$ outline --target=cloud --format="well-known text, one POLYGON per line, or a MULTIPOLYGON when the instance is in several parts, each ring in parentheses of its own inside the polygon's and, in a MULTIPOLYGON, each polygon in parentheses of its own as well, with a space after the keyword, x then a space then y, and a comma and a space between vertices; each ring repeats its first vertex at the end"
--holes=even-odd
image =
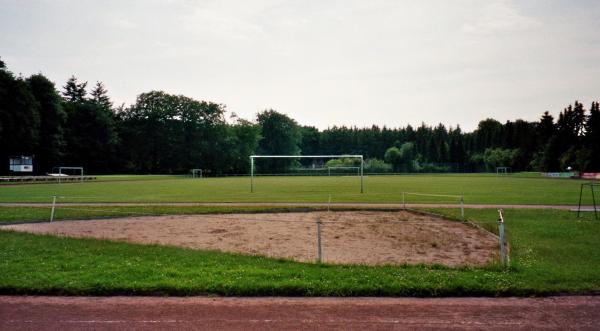
POLYGON ((476 18, 470 22, 465 23, 462 27, 462 31, 467 33, 487 35, 488 34, 516 32, 534 29, 542 24, 534 18, 523 15, 512 2, 505 0, 500 0, 483 7, 476 18))

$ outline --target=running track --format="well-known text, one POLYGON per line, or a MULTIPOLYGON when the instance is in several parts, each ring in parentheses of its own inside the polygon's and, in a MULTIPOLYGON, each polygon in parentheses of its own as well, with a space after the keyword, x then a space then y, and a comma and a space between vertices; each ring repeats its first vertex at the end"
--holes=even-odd
POLYGON ((539 329, 566 330, 600 330, 600 296, 570 296, 539 298, 311 298, 266 297, 262 298, 187 297, 70 297, 0 296, 0 330, 24 330, 118 329, 123 330, 147 329, 210 330, 221 329, 240 330, 257 329, 280 330, 336 330, 442 329, 525 330, 539 329))

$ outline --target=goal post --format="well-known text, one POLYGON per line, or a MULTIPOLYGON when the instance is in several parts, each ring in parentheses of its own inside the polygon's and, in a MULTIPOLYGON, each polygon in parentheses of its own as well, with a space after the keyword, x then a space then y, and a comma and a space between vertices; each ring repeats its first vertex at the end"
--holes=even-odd
POLYGON ((344 154, 342 155, 250 155, 250 192, 253 193, 254 191, 254 182, 255 164, 255 160, 260 158, 265 159, 269 158, 276 159, 286 158, 289 159, 307 158, 322 159, 332 159, 336 158, 343 159, 343 158, 358 159, 360 160, 359 172, 360 180, 360 193, 364 193, 364 160, 363 155, 352 155, 344 154))
POLYGON ((195 169, 191 169, 190 171, 193 179, 194 178, 203 178, 203 173, 202 169, 197 168, 195 169))
POLYGON ((506 175, 511 172, 511 167, 507 167, 503 166, 504 167, 496 167, 496 174, 499 175, 506 175))
POLYGON ((84 168, 82 167, 64 166, 60 166, 58 167, 54 167, 52 172, 58 174, 58 180, 59 184, 61 181, 61 177, 64 175, 68 175, 64 173, 64 170, 74 170, 79 172, 80 180, 83 181, 84 179, 84 168), (56 170, 59 172, 54 172, 56 170))

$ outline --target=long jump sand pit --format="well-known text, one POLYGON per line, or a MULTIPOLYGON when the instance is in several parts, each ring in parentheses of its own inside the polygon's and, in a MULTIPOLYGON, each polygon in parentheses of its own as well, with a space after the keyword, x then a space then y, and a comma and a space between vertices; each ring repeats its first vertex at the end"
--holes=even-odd
POLYGON ((337 212, 313 212, 164 216, 119 218, 111 219, 11 225, 1 228, 34 233, 125 241, 134 243, 176 246, 204 250, 212 250, 290 259, 304 262, 315 261, 317 257, 317 219, 321 219, 322 259, 324 263, 381 265, 418 264, 440 264, 453 267, 462 266, 480 266, 491 262, 497 254, 497 239, 493 234, 470 225, 437 217, 404 211, 341 211, 337 212))

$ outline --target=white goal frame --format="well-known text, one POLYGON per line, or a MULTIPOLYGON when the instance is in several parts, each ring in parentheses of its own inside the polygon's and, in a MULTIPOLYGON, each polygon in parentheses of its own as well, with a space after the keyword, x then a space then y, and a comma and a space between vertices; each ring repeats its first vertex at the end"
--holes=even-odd
POLYGON ((331 176, 331 170, 334 169, 354 169, 357 171, 357 175, 360 175, 360 167, 356 166, 357 167, 347 166, 333 166, 331 167, 327 167, 328 171, 328 176, 331 176))
POLYGON ((80 180, 83 181, 84 177, 84 168, 82 167, 63 166, 62 166, 58 167, 54 167, 53 170, 56 169, 58 169, 58 181, 60 184, 62 175, 62 170, 79 170, 80 172, 80 180))
POLYGON ((195 168, 190 170, 193 179, 194 178, 203 178, 203 170, 198 168, 195 168), (198 175, 199 173, 199 177, 198 175))
POLYGON ((360 192, 364 194, 364 160, 363 155, 349 155, 346 154, 342 155, 250 155, 250 192, 253 193, 254 191, 254 160, 258 158, 290 158, 294 159, 299 158, 312 158, 316 159, 323 158, 335 159, 336 158, 349 158, 360 159, 360 192))
POLYGON ((513 171, 512 170, 511 167, 496 167, 496 174, 499 175, 506 175, 513 171))

